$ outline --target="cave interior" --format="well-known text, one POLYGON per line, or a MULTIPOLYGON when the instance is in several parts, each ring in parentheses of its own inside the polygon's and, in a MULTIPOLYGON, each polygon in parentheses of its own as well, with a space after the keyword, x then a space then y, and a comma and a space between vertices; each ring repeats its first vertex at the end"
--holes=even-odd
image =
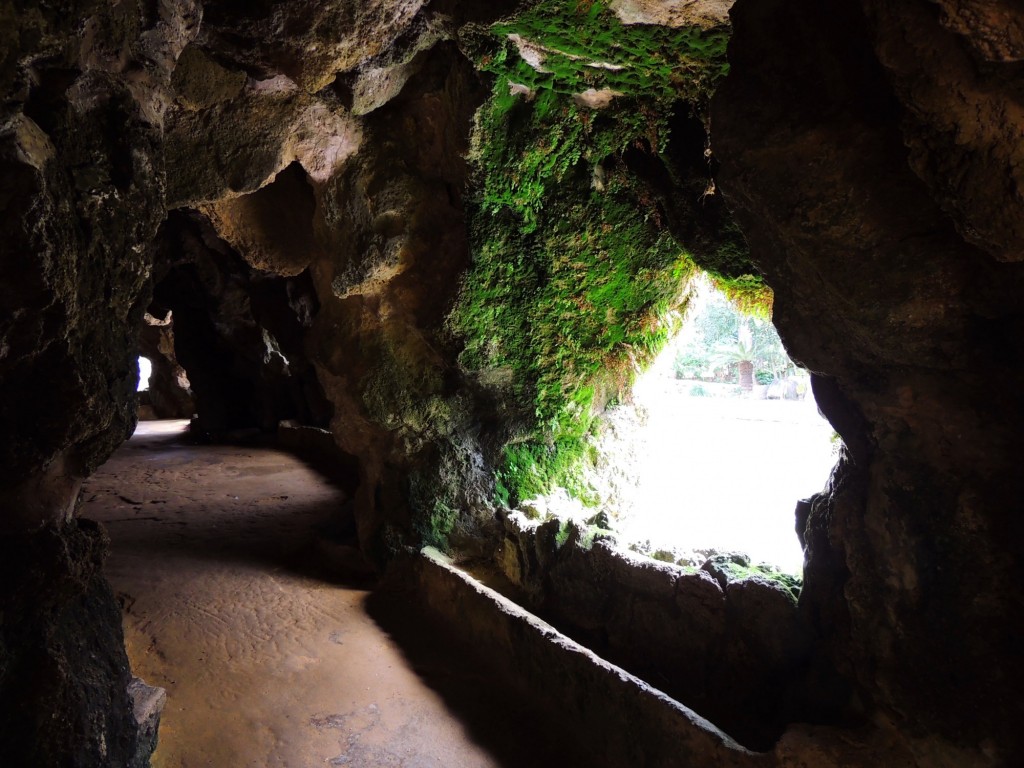
POLYGON ((1007 766, 1024 764, 1020 474, 1024 379, 1024 8, 1019 0, 756 0, 324 1, 140 0, 39 3, 0 1, 0 604, 0 763, 6 766, 147 766, 156 735, 136 718, 119 607, 102 571, 109 544, 104 529, 81 514, 80 487, 135 430, 139 354, 154 365, 144 407, 160 418, 192 418, 192 435, 216 444, 247 434, 275 435, 342 475, 353 499, 336 513, 366 569, 390 584, 416 585, 435 619, 483 653, 503 657, 537 701, 571 688, 605 702, 574 726, 587 739, 617 719, 640 735, 627 746, 606 732, 608 765, 1007 766), (791 356, 810 371, 817 404, 843 441, 838 463, 819 494, 793 503, 805 568, 799 589, 713 567, 691 573, 618 553, 593 526, 529 519, 518 503, 558 486, 585 496, 578 477, 605 406, 628 394, 633 377, 665 344, 691 278, 705 271, 739 305, 772 319, 791 356), (452 563, 480 563, 529 611, 680 702, 669 716, 605 691, 606 679, 568 666, 544 644, 515 646, 516 630, 494 630, 452 563))

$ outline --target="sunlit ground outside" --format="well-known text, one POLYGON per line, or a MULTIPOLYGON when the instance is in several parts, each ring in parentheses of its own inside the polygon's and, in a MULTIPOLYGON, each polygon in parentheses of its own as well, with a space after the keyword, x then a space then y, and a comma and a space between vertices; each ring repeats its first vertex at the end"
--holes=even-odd
POLYGON ((632 504, 618 524, 619 539, 624 545, 648 542, 653 549, 740 551, 749 554, 754 562, 768 562, 790 573, 800 573, 803 557, 795 531, 795 502, 821 489, 835 461, 831 427, 819 416, 813 398, 793 401, 688 396, 688 388, 667 377, 648 378, 635 392, 636 403, 647 411, 646 423, 638 426, 635 433, 637 483, 632 504))
MULTIPOLYGON (((698 296, 681 336, 635 385, 632 408, 624 408, 612 420, 613 461, 627 464, 630 478, 618 486, 616 529, 620 543, 648 552, 663 549, 684 552, 711 549, 749 554, 754 563, 766 562, 794 575, 802 570, 803 556, 795 530, 795 502, 823 489, 836 458, 837 447, 832 427, 820 416, 804 371, 780 366, 773 376, 758 373, 762 382, 774 380, 774 385, 758 384, 746 393, 720 369, 713 377, 713 370, 723 359, 711 350, 703 370, 687 371, 680 361, 690 359, 695 342, 706 342, 694 328, 693 318, 705 318, 704 336, 709 337, 720 331, 707 329, 708 306, 720 309, 724 299, 705 290, 698 296)), ((720 350, 732 345, 731 340, 713 342, 720 350)), ((766 366, 767 352, 758 364, 759 373, 766 366)))

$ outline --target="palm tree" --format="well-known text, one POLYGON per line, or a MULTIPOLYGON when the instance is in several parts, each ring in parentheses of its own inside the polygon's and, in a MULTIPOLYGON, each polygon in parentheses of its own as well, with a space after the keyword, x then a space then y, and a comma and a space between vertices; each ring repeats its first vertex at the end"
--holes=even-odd
POLYGON ((737 364, 739 376, 739 385, 746 392, 750 392, 753 387, 754 364, 757 358, 752 341, 741 340, 732 344, 722 344, 718 346, 715 356, 716 365, 728 365, 737 364))

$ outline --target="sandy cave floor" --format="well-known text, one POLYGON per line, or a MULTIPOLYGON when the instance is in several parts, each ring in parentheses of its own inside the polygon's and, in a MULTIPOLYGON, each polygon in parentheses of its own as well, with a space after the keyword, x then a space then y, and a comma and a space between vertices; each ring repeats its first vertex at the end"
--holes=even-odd
POLYGON ((123 608, 127 649, 134 673, 168 692, 154 768, 213 768, 338 766, 431 768, 593 765, 522 700, 503 692, 487 675, 418 621, 407 596, 340 584, 338 574, 326 569, 317 533, 345 501, 345 492, 289 454, 258 446, 193 446, 183 438, 184 422, 143 422, 135 435, 86 483, 81 515, 102 521, 113 540, 106 573, 123 608))

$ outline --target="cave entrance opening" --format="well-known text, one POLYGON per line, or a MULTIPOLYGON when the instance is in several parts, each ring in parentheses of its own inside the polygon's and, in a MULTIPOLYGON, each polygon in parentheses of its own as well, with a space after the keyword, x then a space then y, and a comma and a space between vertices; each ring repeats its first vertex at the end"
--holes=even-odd
POLYGON ((836 459, 839 439, 815 406, 808 373, 789 358, 770 320, 743 313, 705 277, 695 279, 694 292, 678 333, 633 387, 631 402, 611 409, 602 441, 598 471, 605 473, 619 543, 662 560, 698 565, 710 553, 742 552, 755 563, 766 563, 792 574, 800 574, 804 557, 794 529, 795 502, 822 489, 836 459))
POLYGON ((137 363, 139 374, 137 386, 137 391, 141 392, 149 390, 150 384, 150 377, 152 373, 152 362, 148 357, 139 355, 137 363))

